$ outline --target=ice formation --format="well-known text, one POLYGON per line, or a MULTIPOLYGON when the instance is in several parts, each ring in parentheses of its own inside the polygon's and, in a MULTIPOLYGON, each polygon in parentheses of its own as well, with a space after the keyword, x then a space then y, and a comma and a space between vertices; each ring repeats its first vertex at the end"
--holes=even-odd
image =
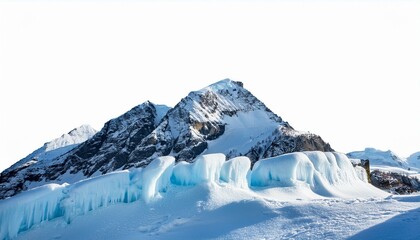
POLYGON ((90 211, 113 204, 133 202, 142 199, 141 204, 146 204, 155 199, 164 196, 168 188, 177 185, 177 192, 184 186, 206 185, 210 184, 229 185, 257 193, 260 188, 274 188, 293 187, 297 190, 302 186, 321 198, 326 197, 353 197, 362 196, 366 197, 377 196, 383 197, 384 193, 363 181, 362 171, 353 167, 346 155, 338 153, 310 152, 297 152, 257 161, 250 171, 250 160, 246 157, 237 157, 227 161, 224 154, 210 154, 197 157, 193 163, 180 162, 176 164, 173 157, 159 157, 152 161, 147 167, 115 172, 78 182, 71 185, 65 184, 49 184, 20 194, 14 197, 0 201, 0 239, 8 239, 16 237, 19 232, 24 231, 39 223, 63 216, 68 223, 72 221, 74 217, 85 214, 90 211))
POLYGON ((275 185, 285 187, 287 187, 295 185, 297 181, 302 181, 308 183, 309 185, 313 185, 314 166, 309 159, 304 153, 292 153, 258 161, 254 166, 251 176, 251 186, 266 186, 275 185))
POLYGON ((358 177, 358 178, 364 182, 368 183, 368 178, 367 174, 366 169, 362 168, 364 167, 359 166, 355 166, 355 170, 358 177))
POLYGON ((171 175, 175 160, 175 158, 170 156, 162 157, 157 158, 148 165, 142 172, 142 195, 145 202, 149 202, 160 192, 165 190, 169 184, 171 175))
POLYGON ((303 152, 291 153, 271 158, 258 161, 255 165, 251 173, 250 185, 257 187, 277 186, 280 187, 291 187, 303 184, 310 188, 312 192, 325 197, 350 197, 358 195, 370 196, 377 195, 382 195, 379 191, 360 179, 366 179, 368 176, 357 176, 363 173, 357 173, 350 161, 344 154, 338 153, 313 151, 311 152, 303 152))
POLYGON ((171 178, 171 183, 178 185, 194 185, 199 184, 205 182, 215 182, 219 180, 221 170, 226 158, 224 154, 208 154, 206 155, 198 156, 193 163, 180 162, 174 167, 173 172, 171 178))
POLYGON ((16 237, 19 232, 31 228, 32 226, 41 222, 50 220, 62 215, 64 210, 60 207, 60 203, 64 196, 62 191, 66 186, 66 184, 61 185, 55 184, 48 184, 22 193, 12 198, 0 201, 0 239, 10 239, 16 237))
POLYGON ((237 187, 245 188, 248 187, 247 176, 251 166, 251 162, 249 158, 245 157, 236 157, 225 162, 222 167, 220 176, 220 180, 231 184, 237 187))
POLYGON ((135 191, 131 191, 130 184, 129 171, 119 171, 93 178, 84 180, 68 186, 67 188, 63 190, 63 199, 62 204, 66 221, 69 222, 77 215, 82 215, 90 211, 95 210, 100 207, 105 207, 111 204, 133 201, 137 199, 135 191))

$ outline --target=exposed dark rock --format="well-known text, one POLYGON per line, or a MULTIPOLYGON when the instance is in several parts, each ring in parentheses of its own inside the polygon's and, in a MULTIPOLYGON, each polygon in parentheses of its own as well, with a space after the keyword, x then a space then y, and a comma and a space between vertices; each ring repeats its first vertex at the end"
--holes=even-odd
POLYGON ((325 142, 322 138, 317 135, 313 134, 291 134, 289 130, 283 132, 283 134, 278 134, 277 136, 265 150, 259 149, 258 148, 257 153, 261 153, 258 158, 255 159, 252 155, 250 156, 253 162, 261 158, 267 158, 287 153, 303 151, 319 151, 328 152, 335 151, 331 148, 330 144, 325 142))
POLYGON ((358 166, 359 166, 365 169, 367 178, 369 183, 372 183, 370 169, 370 162, 367 158, 366 160, 362 159, 361 158, 360 162, 355 163, 355 162, 352 161, 352 163, 353 167, 358 166))
POLYGON ((223 134, 225 130, 225 126, 224 124, 220 124, 209 122, 195 122, 191 125, 193 125, 193 128, 197 130, 202 135, 203 135, 206 140, 212 140, 216 139, 223 134))
POLYGON ((402 174, 393 172, 389 172, 374 170, 371 174, 371 180, 373 185, 381 189, 389 192, 395 194, 409 194, 415 192, 420 191, 420 181, 418 178, 409 176, 402 174))

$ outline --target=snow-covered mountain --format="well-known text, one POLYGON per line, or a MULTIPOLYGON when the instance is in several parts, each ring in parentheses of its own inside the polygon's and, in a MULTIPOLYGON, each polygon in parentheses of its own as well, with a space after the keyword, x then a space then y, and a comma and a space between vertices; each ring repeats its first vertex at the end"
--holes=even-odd
POLYGON ((399 156, 390 150, 384 151, 372 148, 367 148, 363 151, 359 151, 348 153, 347 156, 354 159, 362 159, 369 160, 370 164, 370 173, 371 183, 378 188, 397 194, 409 194, 413 192, 420 191, 420 170, 416 164, 418 156, 419 155, 413 154, 408 160, 399 156))
POLYGON ((37 182, 37 179, 41 177, 38 169, 45 171, 48 166, 54 163, 54 161, 59 157, 68 154, 73 149, 93 136, 98 132, 89 125, 82 125, 59 137, 48 142, 24 158, 20 160, 7 169, 2 172, 0 176, 0 193, 7 195, 13 195, 18 192, 27 189, 30 182, 37 182), (32 181, 25 181, 25 176, 32 176, 32 181))
MULTIPOLYGON (((335 152, 317 135, 297 131, 270 110, 238 82, 223 80, 200 90, 192 92, 173 108, 146 102, 107 122, 99 132, 81 144, 63 139, 44 145, 46 153, 70 147, 53 157, 40 151, 29 156, 2 173, 0 185, 0 204, 0 239, 238 239, 383 239, 418 238, 420 196, 395 196, 376 188, 367 182, 367 174, 362 167, 354 167, 346 155, 335 152), (396 227, 405 231, 395 231, 396 227)), ((362 152, 349 153, 350 158, 368 159, 384 166, 404 166, 404 160, 391 152, 368 149, 362 152)))
POLYGON ((407 161, 409 165, 413 167, 418 168, 420 169, 420 152, 415 152, 417 153, 414 153, 407 158, 407 161))
POLYGON ((98 132, 89 125, 83 125, 79 127, 74 129, 58 138, 46 143, 41 147, 36 150, 10 167, 9 170, 12 170, 18 168, 23 166, 21 165, 28 165, 39 162, 43 162, 46 163, 59 156, 71 150, 81 143, 85 141, 90 138, 98 132))
POLYGON ((44 168, 40 167, 24 172, 19 172, 12 180, 12 176, 4 177, 0 183, 0 198, 11 196, 20 191, 42 183, 53 182, 60 183, 67 182, 71 183, 84 178, 104 174, 112 171, 146 166, 156 157, 169 155, 174 157, 178 161, 184 160, 190 162, 201 154, 216 153, 223 153, 229 158, 240 156, 248 156, 253 163, 262 158, 277 156, 285 153, 309 150, 332 151, 330 145, 314 134, 296 131, 286 122, 270 110, 259 100, 243 87, 242 83, 226 79, 199 90, 191 92, 176 105, 172 108, 147 102, 135 107, 124 114, 107 122, 104 126, 95 136, 73 149, 67 154, 55 158, 48 167, 48 171, 44 168))
POLYGON ((369 160, 371 166, 384 166, 399 167, 408 168, 408 164, 406 160, 390 150, 386 151, 379 150, 374 148, 366 148, 365 150, 361 151, 356 151, 348 153, 347 156, 351 158, 369 160))

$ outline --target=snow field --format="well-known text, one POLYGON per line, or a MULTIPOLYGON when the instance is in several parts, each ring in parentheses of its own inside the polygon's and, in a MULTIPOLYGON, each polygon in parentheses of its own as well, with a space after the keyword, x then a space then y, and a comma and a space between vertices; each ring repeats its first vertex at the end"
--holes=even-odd
MULTIPOLYGON (((67 223, 71 223, 75 217, 97 209, 118 203, 128 203, 142 199, 145 204, 153 204, 157 199, 164 198, 167 191, 185 191, 189 189, 212 188, 216 186, 225 186, 246 196, 258 196, 260 189, 294 189, 293 191, 303 191, 303 195, 312 196, 309 198, 342 197, 347 198, 362 197, 385 197, 387 194, 360 180, 357 173, 348 159, 344 154, 315 152, 305 152, 301 153, 292 153, 258 161, 250 171, 251 163, 247 157, 238 157, 226 161, 226 157, 222 154, 210 154, 197 157, 193 163, 181 162, 175 165, 175 159, 169 156, 156 158, 145 169, 135 169, 115 172, 78 182, 71 185, 49 184, 23 193, 11 198, 0 201, 0 239, 6 239, 15 238, 19 232, 29 229, 36 224, 63 216, 67 223)), ((222 203, 227 199, 218 199, 217 202, 222 203)), ((282 199, 280 194, 275 198, 282 199)))

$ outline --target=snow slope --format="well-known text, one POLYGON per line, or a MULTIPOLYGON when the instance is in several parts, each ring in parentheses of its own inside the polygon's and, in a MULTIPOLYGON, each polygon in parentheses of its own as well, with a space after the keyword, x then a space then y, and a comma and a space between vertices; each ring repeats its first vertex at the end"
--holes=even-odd
POLYGON ((209 141, 207 150, 204 153, 212 153, 225 152, 229 155, 234 156, 238 154, 244 154, 250 151, 251 148, 254 147, 257 142, 269 138, 277 128, 281 127, 278 122, 272 120, 265 111, 259 110, 243 113, 242 111, 235 116, 227 116, 223 119, 226 125, 224 134, 217 139, 218 140, 209 141), (231 148, 226 148, 227 145, 231 148))
POLYGON ((68 152, 73 149, 90 138, 98 132, 89 125, 83 125, 79 127, 72 130, 66 134, 63 134, 62 136, 44 144, 44 145, 33 152, 13 165, 7 170, 10 171, 23 166, 24 165, 30 165, 37 162, 41 163, 42 162, 47 163, 55 158, 68 152))
POLYGON ((420 169, 420 152, 415 152, 417 153, 414 153, 407 158, 407 161, 409 165, 413 167, 418 168, 420 169))
POLYGON ((347 201, 361 202, 353 198, 369 198, 368 202, 378 198, 383 198, 389 195, 360 180, 357 176, 349 160, 343 153, 304 152, 288 154, 258 161, 251 172, 249 159, 243 156, 226 161, 224 154, 212 154, 200 156, 192 163, 181 162, 174 166, 174 157, 159 157, 145 168, 120 171, 85 180, 69 185, 50 184, 30 190, 11 198, 0 201, 0 239, 15 238, 19 232, 23 232, 20 237, 28 239, 50 238, 67 239, 95 237, 99 239, 113 237, 121 239, 137 237, 144 238, 154 238, 158 235, 165 239, 179 238, 188 236, 227 237, 235 230, 242 234, 241 228, 267 221, 282 215, 277 208, 282 208, 286 202, 306 202, 318 205, 340 202, 344 207, 347 201), (212 231, 202 232, 210 226, 225 228, 230 231, 212 231), (222 227, 221 222, 227 222, 237 218, 241 220, 222 227), (179 226, 181 230, 175 232, 171 230, 179 226), (114 218, 120 218, 116 224, 114 218), (338 197, 343 200, 332 200, 338 197), (87 229, 84 224, 90 224, 87 229))

